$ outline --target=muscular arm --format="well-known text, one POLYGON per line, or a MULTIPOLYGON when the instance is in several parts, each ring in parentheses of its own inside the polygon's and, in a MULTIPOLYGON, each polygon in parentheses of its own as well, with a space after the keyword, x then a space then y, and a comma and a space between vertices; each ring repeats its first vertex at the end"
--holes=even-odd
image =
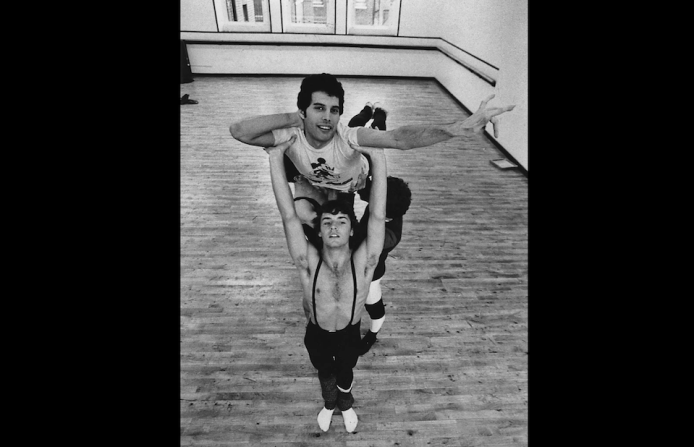
POLYGON ((383 131, 367 128, 359 128, 357 131, 357 138, 360 146, 368 146, 390 148, 405 150, 429 146, 459 136, 464 136, 454 134, 451 125, 406 125, 390 131, 383 131))
POLYGON ((372 169, 373 181, 371 187, 369 202, 369 209, 366 238, 364 244, 366 250, 367 262, 367 266, 371 267, 375 267, 378 263, 379 258, 384 246, 387 191, 387 173, 385 155, 383 150, 371 150, 369 154, 372 164, 372 169))
POLYGON ((308 244, 305 237, 301 221, 295 212, 293 197, 286 178, 283 161, 284 150, 294 141, 294 136, 289 141, 281 144, 283 149, 271 148, 267 150, 269 154, 271 179, 273 190, 278 208, 282 219, 284 230, 290 254, 295 264, 300 270, 308 268, 308 244))
POLYGON ((268 115, 264 115, 248 118, 231 124, 229 129, 232 136, 239 141, 251 145, 266 147, 275 145, 275 140, 271 130, 292 127, 303 127, 303 122, 297 111, 289 113, 284 113, 268 115))
POLYGON ((463 120, 454 123, 441 125, 409 125, 400 127, 390 131, 382 131, 366 128, 359 128, 357 132, 357 138, 360 146, 365 146, 391 148, 405 150, 428 146, 457 137, 476 140, 490 121, 494 127, 494 135, 498 138, 498 115, 513 109, 515 105, 498 108, 487 108, 487 104, 495 95, 491 95, 481 102, 479 109, 475 113, 463 120))

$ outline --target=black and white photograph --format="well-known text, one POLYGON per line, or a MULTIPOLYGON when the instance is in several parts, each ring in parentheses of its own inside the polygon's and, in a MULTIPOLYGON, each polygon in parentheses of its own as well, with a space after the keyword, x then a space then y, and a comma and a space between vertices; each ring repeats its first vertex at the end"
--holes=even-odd
POLYGON ((528 0, 180 0, 180 445, 214 447, 385 446, 528 447, 528 169, 528 0))

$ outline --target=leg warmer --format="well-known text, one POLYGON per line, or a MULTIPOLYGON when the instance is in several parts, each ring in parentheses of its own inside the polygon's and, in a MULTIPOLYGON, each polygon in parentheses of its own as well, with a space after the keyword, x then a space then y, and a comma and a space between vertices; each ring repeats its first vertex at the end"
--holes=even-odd
POLYGON ((351 392, 352 386, 350 388, 347 392, 343 390, 338 387, 337 403, 336 403, 341 412, 347 410, 351 408, 354 402, 353 396, 351 392))
POLYGON ((379 319, 385 316, 385 307, 382 299, 378 299, 380 300, 373 304, 365 304, 365 308, 367 311, 371 319, 374 320, 379 319))
POLYGON ((322 396, 324 400, 325 404, 325 408, 329 410, 333 410, 338 402, 338 389, 336 383, 336 378, 334 375, 327 377, 322 377, 319 373, 319 379, 321 387, 322 396))

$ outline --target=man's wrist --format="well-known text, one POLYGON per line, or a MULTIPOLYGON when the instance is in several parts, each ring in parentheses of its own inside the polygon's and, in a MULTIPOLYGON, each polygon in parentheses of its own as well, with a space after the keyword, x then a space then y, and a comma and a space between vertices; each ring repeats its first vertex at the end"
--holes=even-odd
POLYGON ((456 136, 469 136, 475 133, 473 125, 473 120, 469 117, 457 123, 458 124, 457 129, 456 136))
POLYGON ((302 120, 298 112, 289 112, 288 115, 288 120, 290 124, 289 128, 290 127, 300 127, 302 124, 302 120))

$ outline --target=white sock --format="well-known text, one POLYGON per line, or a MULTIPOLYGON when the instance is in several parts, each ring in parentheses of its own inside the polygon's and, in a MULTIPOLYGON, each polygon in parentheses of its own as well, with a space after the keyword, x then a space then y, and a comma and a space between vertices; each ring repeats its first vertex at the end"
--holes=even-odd
POLYGON ((385 318, 385 316, 382 317, 371 321, 371 329, 370 327, 371 332, 377 333, 381 328, 384 322, 385 318))
POLYGON ((343 419, 346 430, 351 433, 355 430, 358 423, 358 418, 356 413, 353 408, 348 409, 342 412, 343 419))
POLYGON ((331 423, 331 419, 334 411, 334 409, 330 410, 324 407, 323 408, 318 415, 317 420, 321 429, 325 432, 327 432, 329 428, 331 423))

